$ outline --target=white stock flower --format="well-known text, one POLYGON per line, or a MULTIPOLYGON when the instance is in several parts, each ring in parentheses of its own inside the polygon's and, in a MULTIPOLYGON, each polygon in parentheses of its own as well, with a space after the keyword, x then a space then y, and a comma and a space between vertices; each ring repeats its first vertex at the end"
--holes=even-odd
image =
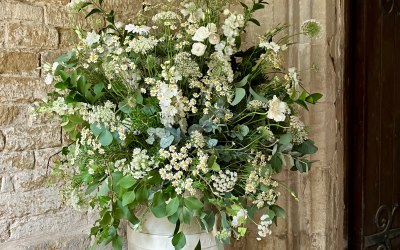
POLYGON ((207 46, 201 43, 194 43, 192 47, 191 53, 194 55, 199 56, 199 57, 204 55, 204 54, 206 50, 207 46))
POLYGON ((288 107, 286 103, 281 101, 274 95, 272 101, 271 99, 268 103, 268 108, 267 117, 268 119, 272 119, 278 122, 284 121, 286 117, 285 114, 287 113, 288 107))
POLYGON ((198 28, 195 33, 192 39, 195 41, 199 42, 203 42, 206 39, 211 35, 211 33, 207 27, 201 26, 203 27, 198 28))
POLYGON ((99 35, 95 32, 88 32, 85 41, 86 42, 88 46, 92 46, 94 44, 99 42, 100 40, 100 35, 99 35))

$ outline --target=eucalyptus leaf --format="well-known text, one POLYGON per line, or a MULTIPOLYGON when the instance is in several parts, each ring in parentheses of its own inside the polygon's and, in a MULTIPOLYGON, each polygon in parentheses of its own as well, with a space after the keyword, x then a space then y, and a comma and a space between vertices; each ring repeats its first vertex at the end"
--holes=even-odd
POLYGON ((231 103, 232 106, 234 106, 238 104, 246 95, 246 90, 242 88, 236 88, 235 93, 235 97, 233 101, 231 103))
POLYGON ((166 148, 170 146, 174 140, 174 136, 172 135, 171 135, 167 137, 161 138, 160 143, 160 145, 162 148, 166 148))
POLYGON ((113 136, 110 131, 106 130, 104 130, 104 132, 103 130, 99 136, 99 143, 103 146, 108 146, 112 143, 113 139, 113 136))

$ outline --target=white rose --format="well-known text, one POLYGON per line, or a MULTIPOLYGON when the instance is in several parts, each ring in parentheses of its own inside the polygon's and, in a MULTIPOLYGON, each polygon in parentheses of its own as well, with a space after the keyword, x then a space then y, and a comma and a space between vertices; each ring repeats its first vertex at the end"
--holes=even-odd
POLYGON ((192 47, 191 53, 194 55, 199 56, 199 57, 204 55, 204 54, 206 50, 207 46, 201 43, 194 43, 192 47))
POLYGON ((196 31, 192 39, 195 41, 202 42, 209 37, 211 33, 208 29, 208 28, 203 26, 196 30, 196 31))
POLYGON ((284 121, 286 117, 285 114, 287 113, 288 107, 286 103, 281 101, 274 95, 272 100, 269 101, 268 106, 267 118, 270 119, 272 119, 278 122, 284 121))
POLYGON ((100 35, 99 35, 95 32, 89 32, 88 31, 87 36, 85 40, 88 46, 92 46, 94 44, 99 42, 100 40, 100 35))
POLYGON ((210 44, 215 45, 219 44, 220 40, 220 36, 218 34, 214 33, 213 33, 209 36, 209 40, 210 44))

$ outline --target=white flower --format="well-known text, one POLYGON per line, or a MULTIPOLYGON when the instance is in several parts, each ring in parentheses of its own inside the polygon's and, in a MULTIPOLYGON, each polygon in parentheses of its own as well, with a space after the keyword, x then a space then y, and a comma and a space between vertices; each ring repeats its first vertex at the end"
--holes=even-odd
POLYGON ((48 85, 52 84, 53 80, 53 75, 50 73, 48 73, 45 78, 45 83, 48 85))
POLYGON ((195 33, 192 39, 195 41, 202 42, 206 39, 211 35, 211 33, 207 27, 201 26, 203 27, 198 28, 195 33))
POLYGON ((259 47, 274 51, 276 53, 278 53, 281 48, 279 45, 274 42, 268 42, 264 41, 259 44, 259 47))
POLYGON ((271 99, 268 103, 268 105, 269 111, 268 109, 267 115, 268 119, 272 119, 278 122, 284 121, 286 117, 285 114, 287 113, 288 107, 286 103, 281 101, 274 95, 272 101, 271 99))
POLYGON ((89 32, 88 31, 87 36, 85 40, 88 46, 92 46, 94 44, 99 42, 100 40, 100 35, 99 35, 95 32, 89 32))
POLYGON ((199 57, 204 55, 204 54, 206 50, 207 46, 201 43, 194 43, 192 47, 191 53, 194 55, 199 56, 199 57))
POLYGON ((220 36, 218 34, 214 33, 212 33, 211 35, 210 33, 209 40, 210 44, 215 45, 219 44, 220 40, 220 36))
POLYGON ((141 25, 143 26, 137 26, 133 24, 129 24, 125 26, 125 30, 132 33, 137 33, 141 35, 143 35, 149 33, 149 32, 151 28, 147 26, 141 25))

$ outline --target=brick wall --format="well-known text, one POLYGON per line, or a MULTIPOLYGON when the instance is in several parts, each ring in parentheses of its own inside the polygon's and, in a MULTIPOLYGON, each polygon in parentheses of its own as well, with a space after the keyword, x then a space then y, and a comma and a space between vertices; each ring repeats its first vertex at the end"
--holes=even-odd
MULTIPOLYGON (((33 102, 45 96, 46 89, 41 72, 37 69, 43 62, 50 62, 69 47, 77 40, 70 28, 79 25, 88 27, 88 23, 78 16, 67 14, 64 8, 69 0, 0 0, 0 249, 83 249, 89 242, 86 236, 93 216, 75 211, 62 205, 56 186, 50 187, 47 183, 47 159, 58 150, 63 143, 62 131, 51 121, 36 121, 31 118, 31 108, 33 102)), ((261 242, 255 241, 256 231, 252 229, 248 238, 234 246, 233 249, 343 249, 343 198, 342 131, 340 131, 341 113, 341 94, 343 63, 343 7, 341 1, 329 0, 269 0, 270 6, 257 17, 265 26, 260 28, 254 27, 248 34, 247 41, 253 41, 264 28, 280 23, 292 23, 292 33, 298 31, 302 21, 312 18, 319 19, 324 26, 325 32, 319 40, 300 40, 298 45, 288 53, 287 61, 292 66, 301 66, 303 80, 313 84, 309 86, 315 91, 324 93, 323 103, 313 108, 306 118, 313 128, 313 138, 321 148, 316 157, 319 161, 309 175, 286 172, 280 177, 286 182, 299 194, 299 204, 289 197, 282 197, 280 202, 288 210, 289 219, 279 221, 279 227, 275 229, 274 235, 261 242), (315 62, 320 68, 319 73, 313 74, 307 70, 315 62)), ((130 19, 142 0, 105 0, 106 3, 118 11, 123 11, 125 19, 130 19)))

